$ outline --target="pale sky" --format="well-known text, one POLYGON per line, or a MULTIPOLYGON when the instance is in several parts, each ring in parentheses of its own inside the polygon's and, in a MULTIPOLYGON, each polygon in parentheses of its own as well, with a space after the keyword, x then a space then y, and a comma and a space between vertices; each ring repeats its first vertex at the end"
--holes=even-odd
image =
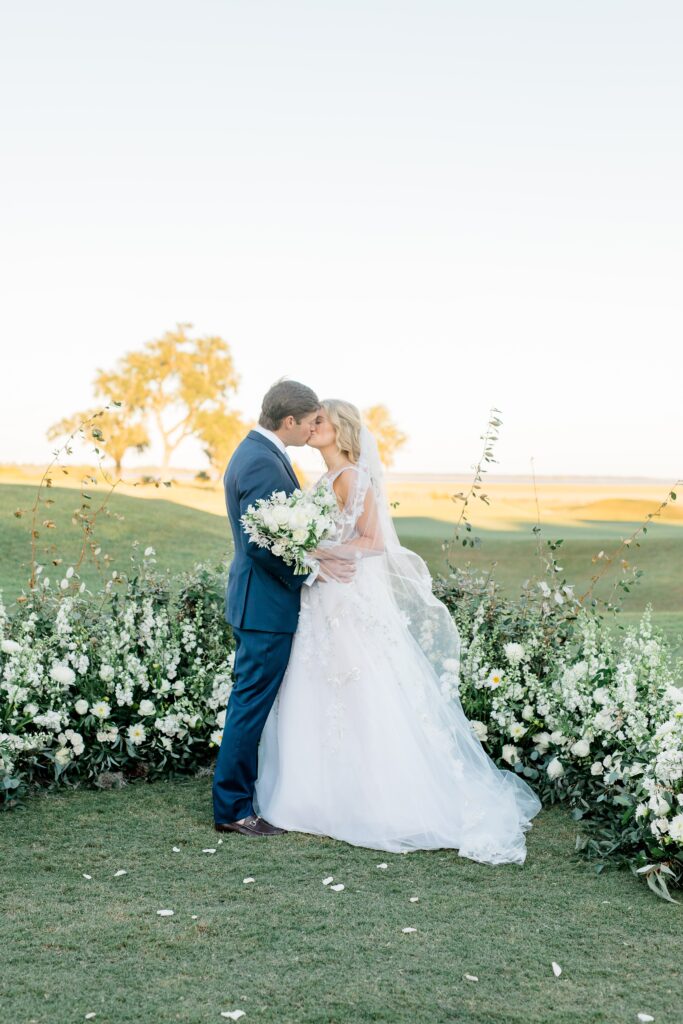
MULTIPOLYGON (((46 461, 54 445, 44 437, 49 423, 91 403, 94 372, 182 320, 230 342, 242 381, 236 405, 255 418, 265 389, 282 374, 303 380, 323 396, 387 405, 410 439, 394 465, 397 471, 462 471, 477 460, 490 406, 503 410, 497 472, 528 473, 533 455, 536 473, 683 476, 682 297, 683 263, 683 8, 679 2, 568 0, 382 0, 158 0, 35 0, 3 5, 0 15, 0 301, 4 368, 0 384, 0 461, 46 461)), ((176 456, 176 465, 204 464, 194 445, 176 456)))

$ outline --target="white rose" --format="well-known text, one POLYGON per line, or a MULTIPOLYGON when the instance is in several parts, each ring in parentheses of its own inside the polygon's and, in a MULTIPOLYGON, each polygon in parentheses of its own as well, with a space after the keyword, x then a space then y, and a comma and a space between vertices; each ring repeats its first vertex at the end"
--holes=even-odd
POLYGON ((155 714, 156 709, 154 703, 148 699, 144 699, 140 702, 139 709, 139 713, 143 716, 155 714))
POLYGON ((289 523, 290 517, 290 510, 287 506, 279 505, 272 509, 271 514, 273 518, 279 527, 285 526, 289 523))
POLYGON ((582 738, 573 744, 570 749, 573 754, 578 757, 584 757, 588 755, 590 751, 590 744, 587 739, 582 738))
POLYGON ((262 520, 264 525, 269 531, 274 532, 278 531, 279 526, 278 522, 270 511, 264 511, 262 515, 262 520))
POLYGON ((76 713, 80 715, 85 715, 88 710, 88 702, 84 699, 79 699, 74 706, 76 713))
POLYGON ((502 747, 502 756, 505 761, 511 765, 513 765, 519 761, 518 752, 516 746, 507 744, 502 747))
POLYGON ((71 753, 68 748, 64 747, 60 747, 55 754, 55 760, 57 764, 64 765, 71 761, 72 757, 71 753))
POLYGON ((481 743, 485 742, 488 737, 488 730, 486 725, 480 721, 472 720, 469 724, 474 734, 481 743))
POLYGON ((303 544, 307 540, 308 534, 308 529, 295 529, 292 534, 292 538, 296 544, 303 544))
POLYGON ((76 678, 75 673, 71 667, 62 663, 55 663, 50 670, 50 675, 53 680, 67 687, 73 684, 76 678))
POLYGON ((114 668, 110 665, 106 664, 101 666, 99 674, 100 679, 105 682, 109 682, 114 678, 115 672, 114 668))
POLYGON ((683 814, 678 814, 669 821, 669 834, 672 839, 678 842, 683 842, 683 814))
POLYGON ((602 775, 604 770, 603 766, 601 762, 597 761, 592 764, 590 769, 593 776, 597 776, 602 775))
POLYGON ((9 639, 3 639, 0 645, 3 652, 7 654, 14 654, 19 653, 22 649, 21 645, 16 641, 9 639))
POLYGON ((273 544, 271 550, 273 555, 278 557, 283 555, 286 550, 286 546, 282 541, 278 541, 273 544))
POLYGON ((558 758, 554 757, 549 763, 546 770, 549 778, 552 780, 560 779, 565 773, 564 767, 558 758))

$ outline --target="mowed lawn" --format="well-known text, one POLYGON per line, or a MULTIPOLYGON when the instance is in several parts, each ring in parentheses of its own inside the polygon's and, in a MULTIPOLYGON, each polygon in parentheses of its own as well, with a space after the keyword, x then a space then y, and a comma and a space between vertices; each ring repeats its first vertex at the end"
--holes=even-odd
POLYGON ((131 785, 117 791, 79 791, 37 796, 25 810, 2 817, 2 928, 1 1019, 14 1024, 68 1024, 96 1012, 95 1024, 139 1024, 144 1021, 219 1024, 221 1012, 244 1010, 243 1024, 366 1024, 623 1024, 646 1012, 663 1024, 681 1021, 680 966, 683 959, 683 910, 657 899, 629 873, 612 871, 598 875, 573 853, 576 828, 562 809, 543 811, 529 834, 527 864, 492 868, 460 858, 455 851, 420 851, 406 855, 386 854, 299 833, 265 839, 226 835, 221 843, 211 824, 210 775, 190 780, 131 785), (335 893, 321 883, 329 874, 346 888, 335 893), (561 977, 553 976, 552 960, 561 965, 561 977), (173 916, 158 917, 159 909, 173 909, 173 916))

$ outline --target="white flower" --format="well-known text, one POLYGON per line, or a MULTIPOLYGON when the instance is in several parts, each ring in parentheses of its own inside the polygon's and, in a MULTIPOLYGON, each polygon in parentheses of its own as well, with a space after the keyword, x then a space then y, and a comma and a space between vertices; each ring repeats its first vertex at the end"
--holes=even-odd
POLYGON ((651 822, 650 829, 653 835, 658 838, 669 830, 669 823, 668 819, 664 817, 660 817, 651 822))
POLYGON ((546 770, 549 778, 552 780, 560 779, 565 773, 564 767, 558 758, 554 757, 549 763, 546 770))
POLYGON ((156 710, 153 702, 147 699, 143 699, 140 703, 139 708, 139 714, 143 716, 155 714, 156 710))
POLYGON ((107 701, 102 700, 92 704, 90 710, 93 715, 101 720, 108 718, 111 712, 111 708, 107 701))
POLYGON ((67 687, 73 684, 76 678, 75 673, 71 667, 62 663, 55 663, 50 670, 50 675, 52 679, 64 686, 67 687))
POLYGON ((609 693, 606 687, 598 687, 593 692, 593 699, 595 703, 600 705, 604 705, 608 702, 609 698, 609 693))
POLYGON ((662 797, 657 794, 653 794, 648 801, 648 805, 654 814, 660 816, 666 815, 671 809, 670 804, 662 797))
POLYGON ((502 682, 503 677, 501 672, 497 669, 493 669, 489 674, 485 683, 486 686, 492 689, 497 688, 502 682))
POLYGON ((545 753, 550 745, 551 737, 548 732, 539 732, 541 733, 534 734, 532 738, 539 753, 545 753))
POLYGON ((530 705, 526 705, 522 711, 522 718, 526 721, 530 721, 534 716, 534 708, 530 705))
POLYGON ((502 747, 502 758, 511 765, 513 765, 519 761, 518 752, 516 746, 507 744, 502 747))
POLYGON ((578 757, 584 757, 588 755, 590 751, 590 744, 584 737, 575 742, 570 749, 573 754, 578 757))
POLYGON ((672 839, 683 844, 683 814, 678 814, 669 821, 669 834, 672 839))
POLYGON ((111 681, 114 677, 115 673, 115 669, 111 665, 105 664, 100 667, 99 677, 102 681, 107 682, 111 681))
POLYGON ((520 643, 510 642, 504 645, 504 652, 507 659, 513 665, 518 664, 524 658, 525 652, 524 648, 520 643))
POLYGON ((635 818, 639 819, 646 816, 648 812, 647 804, 643 803, 639 803, 636 808, 635 813, 635 818))
POLYGON ((39 713, 39 706, 33 703, 28 703, 23 707, 23 712, 26 716, 33 717, 39 713))
POLYGON ((510 727, 509 731, 509 735, 514 739, 520 739, 527 733, 527 728, 518 722, 513 722, 510 727))
POLYGON ((469 724, 474 734, 480 742, 484 743, 488 737, 488 729, 486 725, 480 721, 472 720, 469 724))
POLYGON ((144 742, 146 736, 146 732, 144 727, 140 722, 128 727, 127 733, 128 738, 133 745, 139 745, 144 742))
POLYGON ((88 702, 84 699, 80 699, 75 702, 74 708, 77 714, 81 715, 85 715, 88 710, 88 702))
POLYGON ((216 746, 220 746, 222 739, 223 734, 222 730, 214 730, 210 735, 210 742, 216 745, 216 746))
POLYGON ((147 558, 152 556, 155 555, 155 549, 151 546, 145 547, 144 556, 147 558))
POLYGON ((604 770, 602 763, 599 761, 595 761, 591 766, 590 772, 594 776, 598 776, 603 774, 604 770))
POLYGON ((0 645, 3 652, 10 655, 18 653, 22 650, 21 645, 16 641, 9 639, 3 639, 0 645))
POLYGON ((542 594, 546 597, 550 596, 551 592, 550 588, 545 581, 540 581, 538 584, 538 588, 541 590, 542 594))
POLYGON ((55 760, 58 764, 63 765, 67 764, 71 761, 72 757, 71 751, 66 747, 60 747, 55 753, 55 760))

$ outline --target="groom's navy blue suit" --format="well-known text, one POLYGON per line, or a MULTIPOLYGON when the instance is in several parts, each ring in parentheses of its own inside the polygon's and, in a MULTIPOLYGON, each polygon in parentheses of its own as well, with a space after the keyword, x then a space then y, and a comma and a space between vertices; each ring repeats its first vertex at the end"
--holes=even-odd
POLYGON ((279 558, 250 542, 239 521, 249 505, 279 489, 289 494, 300 485, 288 459, 266 436, 251 430, 235 451, 224 474, 225 499, 234 541, 234 557, 231 565, 226 595, 225 619, 232 627, 236 642, 233 686, 227 707, 222 740, 217 759, 213 782, 214 819, 216 823, 230 823, 254 814, 253 800, 254 786, 258 773, 258 747, 263 728, 285 673, 298 620, 300 604, 300 589, 307 577, 298 575, 279 558))

